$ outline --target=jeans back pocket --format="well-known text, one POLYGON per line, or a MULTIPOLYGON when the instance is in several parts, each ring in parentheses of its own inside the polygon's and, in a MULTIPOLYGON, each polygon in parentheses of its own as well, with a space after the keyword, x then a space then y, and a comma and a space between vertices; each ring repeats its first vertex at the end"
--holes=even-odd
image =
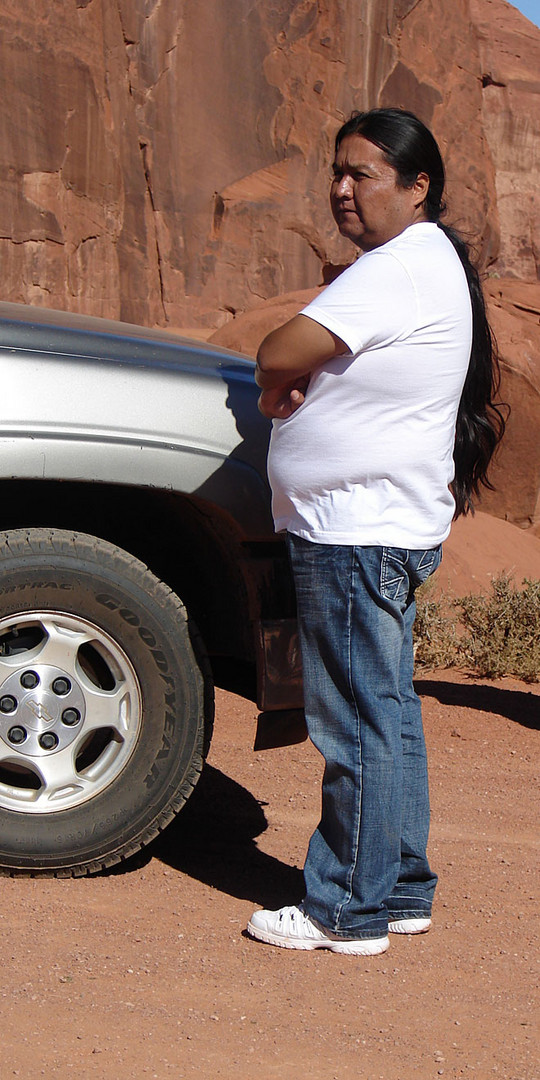
POLYGON ((381 568, 381 579, 380 583, 381 593, 386 599, 399 603, 406 603, 412 592, 427 580, 439 565, 442 557, 442 545, 435 548, 422 550, 413 550, 397 548, 384 547, 382 551, 381 568))

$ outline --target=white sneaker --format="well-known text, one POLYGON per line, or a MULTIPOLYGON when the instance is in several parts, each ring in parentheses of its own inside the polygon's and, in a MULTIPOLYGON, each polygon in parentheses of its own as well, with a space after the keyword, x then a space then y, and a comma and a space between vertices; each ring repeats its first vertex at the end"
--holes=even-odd
POLYGON ((413 917, 405 919, 389 920, 388 928, 390 933, 405 934, 419 934, 427 932, 431 926, 431 918, 426 918, 413 917))
POLYGON ((281 908, 277 911, 260 910, 254 913, 247 927, 248 933, 253 937, 266 943, 289 949, 310 950, 325 948, 336 953, 366 956, 384 953, 389 947, 389 937, 358 939, 344 939, 320 930, 302 910, 295 906, 281 908))

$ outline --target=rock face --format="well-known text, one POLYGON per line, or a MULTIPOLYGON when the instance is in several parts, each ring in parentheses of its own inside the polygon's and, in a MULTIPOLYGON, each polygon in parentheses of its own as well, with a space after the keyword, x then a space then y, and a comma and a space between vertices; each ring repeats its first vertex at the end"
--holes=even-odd
POLYGON ((411 107, 433 128, 445 153, 449 177, 449 217, 475 237, 489 272, 529 281, 538 279, 540 181, 535 166, 539 146, 540 32, 503 0, 279 0, 207 0, 203 9, 188 0, 77 0, 72 5, 0 0, 0 123, 1 239, 4 297, 167 325, 216 327, 270 297, 321 283, 325 266, 350 261, 352 248, 336 236, 326 208, 328 169, 335 130, 352 109, 389 104, 411 107))
POLYGON ((240 315, 277 296, 320 286, 334 267, 350 262, 354 249, 337 236, 327 209, 328 167, 335 130, 352 109, 392 104, 410 108, 432 127, 443 149, 448 169, 448 218, 473 240, 487 272, 506 362, 505 391, 520 405, 502 468, 513 472, 502 497, 489 496, 489 511, 539 529, 532 460, 537 445, 538 391, 538 303, 530 291, 540 274, 539 148, 540 32, 504 0, 305 0, 208 0, 203 7, 188 0, 75 0, 70 4, 0 0, 0 247, 4 298, 152 324, 211 331, 232 323, 241 339, 240 315))
POLYGON ((478 41, 478 51, 482 72, 482 123, 493 167, 497 210, 499 221, 499 246, 492 273, 530 281, 540 279, 540 186, 538 178, 540 159, 540 32, 514 10, 496 0, 471 0, 471 10, 478 41), (524 29, 532 30, 528 39, 524 39, 524 29))
POLYGON ((490 320, 497 339, 501 360, 501 399, 510 403, 511 410, 506 433, 491 474, 495 490, 484 492, 482 499, 482 509, 498 517, 505 518, 523 528, 531 528, 534 534, 540 538, 540 285, 523 283, 514 278, 489 279, 488 288, 490 320))
POLYGON ((118 7, 109 3, 41 4, 35 0, 21 6, 16 0, 2 0, 0 7, 0 77, 3 91, 0 100, 0 250, 2 269, 2 298, 144 322, 165 321, 160 292, 156 227, 133 105, 130 101, 126 51, 118 7))

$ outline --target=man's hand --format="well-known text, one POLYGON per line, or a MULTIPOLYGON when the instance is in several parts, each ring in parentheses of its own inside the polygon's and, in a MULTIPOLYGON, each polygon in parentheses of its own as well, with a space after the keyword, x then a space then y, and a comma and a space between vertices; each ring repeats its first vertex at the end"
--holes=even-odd
POLYGON ((267 390, 263 390, 259 399, 258 406, 261 413, 269 419, 287 419, 304 403, 306 390, 309 383, 309 375, 267 390))

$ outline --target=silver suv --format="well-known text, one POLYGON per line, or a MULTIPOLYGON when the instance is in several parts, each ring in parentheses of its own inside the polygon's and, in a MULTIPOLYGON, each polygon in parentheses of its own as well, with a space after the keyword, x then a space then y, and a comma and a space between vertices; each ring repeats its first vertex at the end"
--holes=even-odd
POLYGON ((253 361, 217 347, 134 326, 4 303, 0 305, 0 494, 3 531, 0 535, 0 866, 9 871, 85 874, 114 864, 150 841, 181 808, 198 779, 212 734, 214 682, 252 695, 266 716, 301 707, 301 685, 295 627, 294 597, 283 540, 273 534, 265 469, 268 425, 257 411, 253 361))

